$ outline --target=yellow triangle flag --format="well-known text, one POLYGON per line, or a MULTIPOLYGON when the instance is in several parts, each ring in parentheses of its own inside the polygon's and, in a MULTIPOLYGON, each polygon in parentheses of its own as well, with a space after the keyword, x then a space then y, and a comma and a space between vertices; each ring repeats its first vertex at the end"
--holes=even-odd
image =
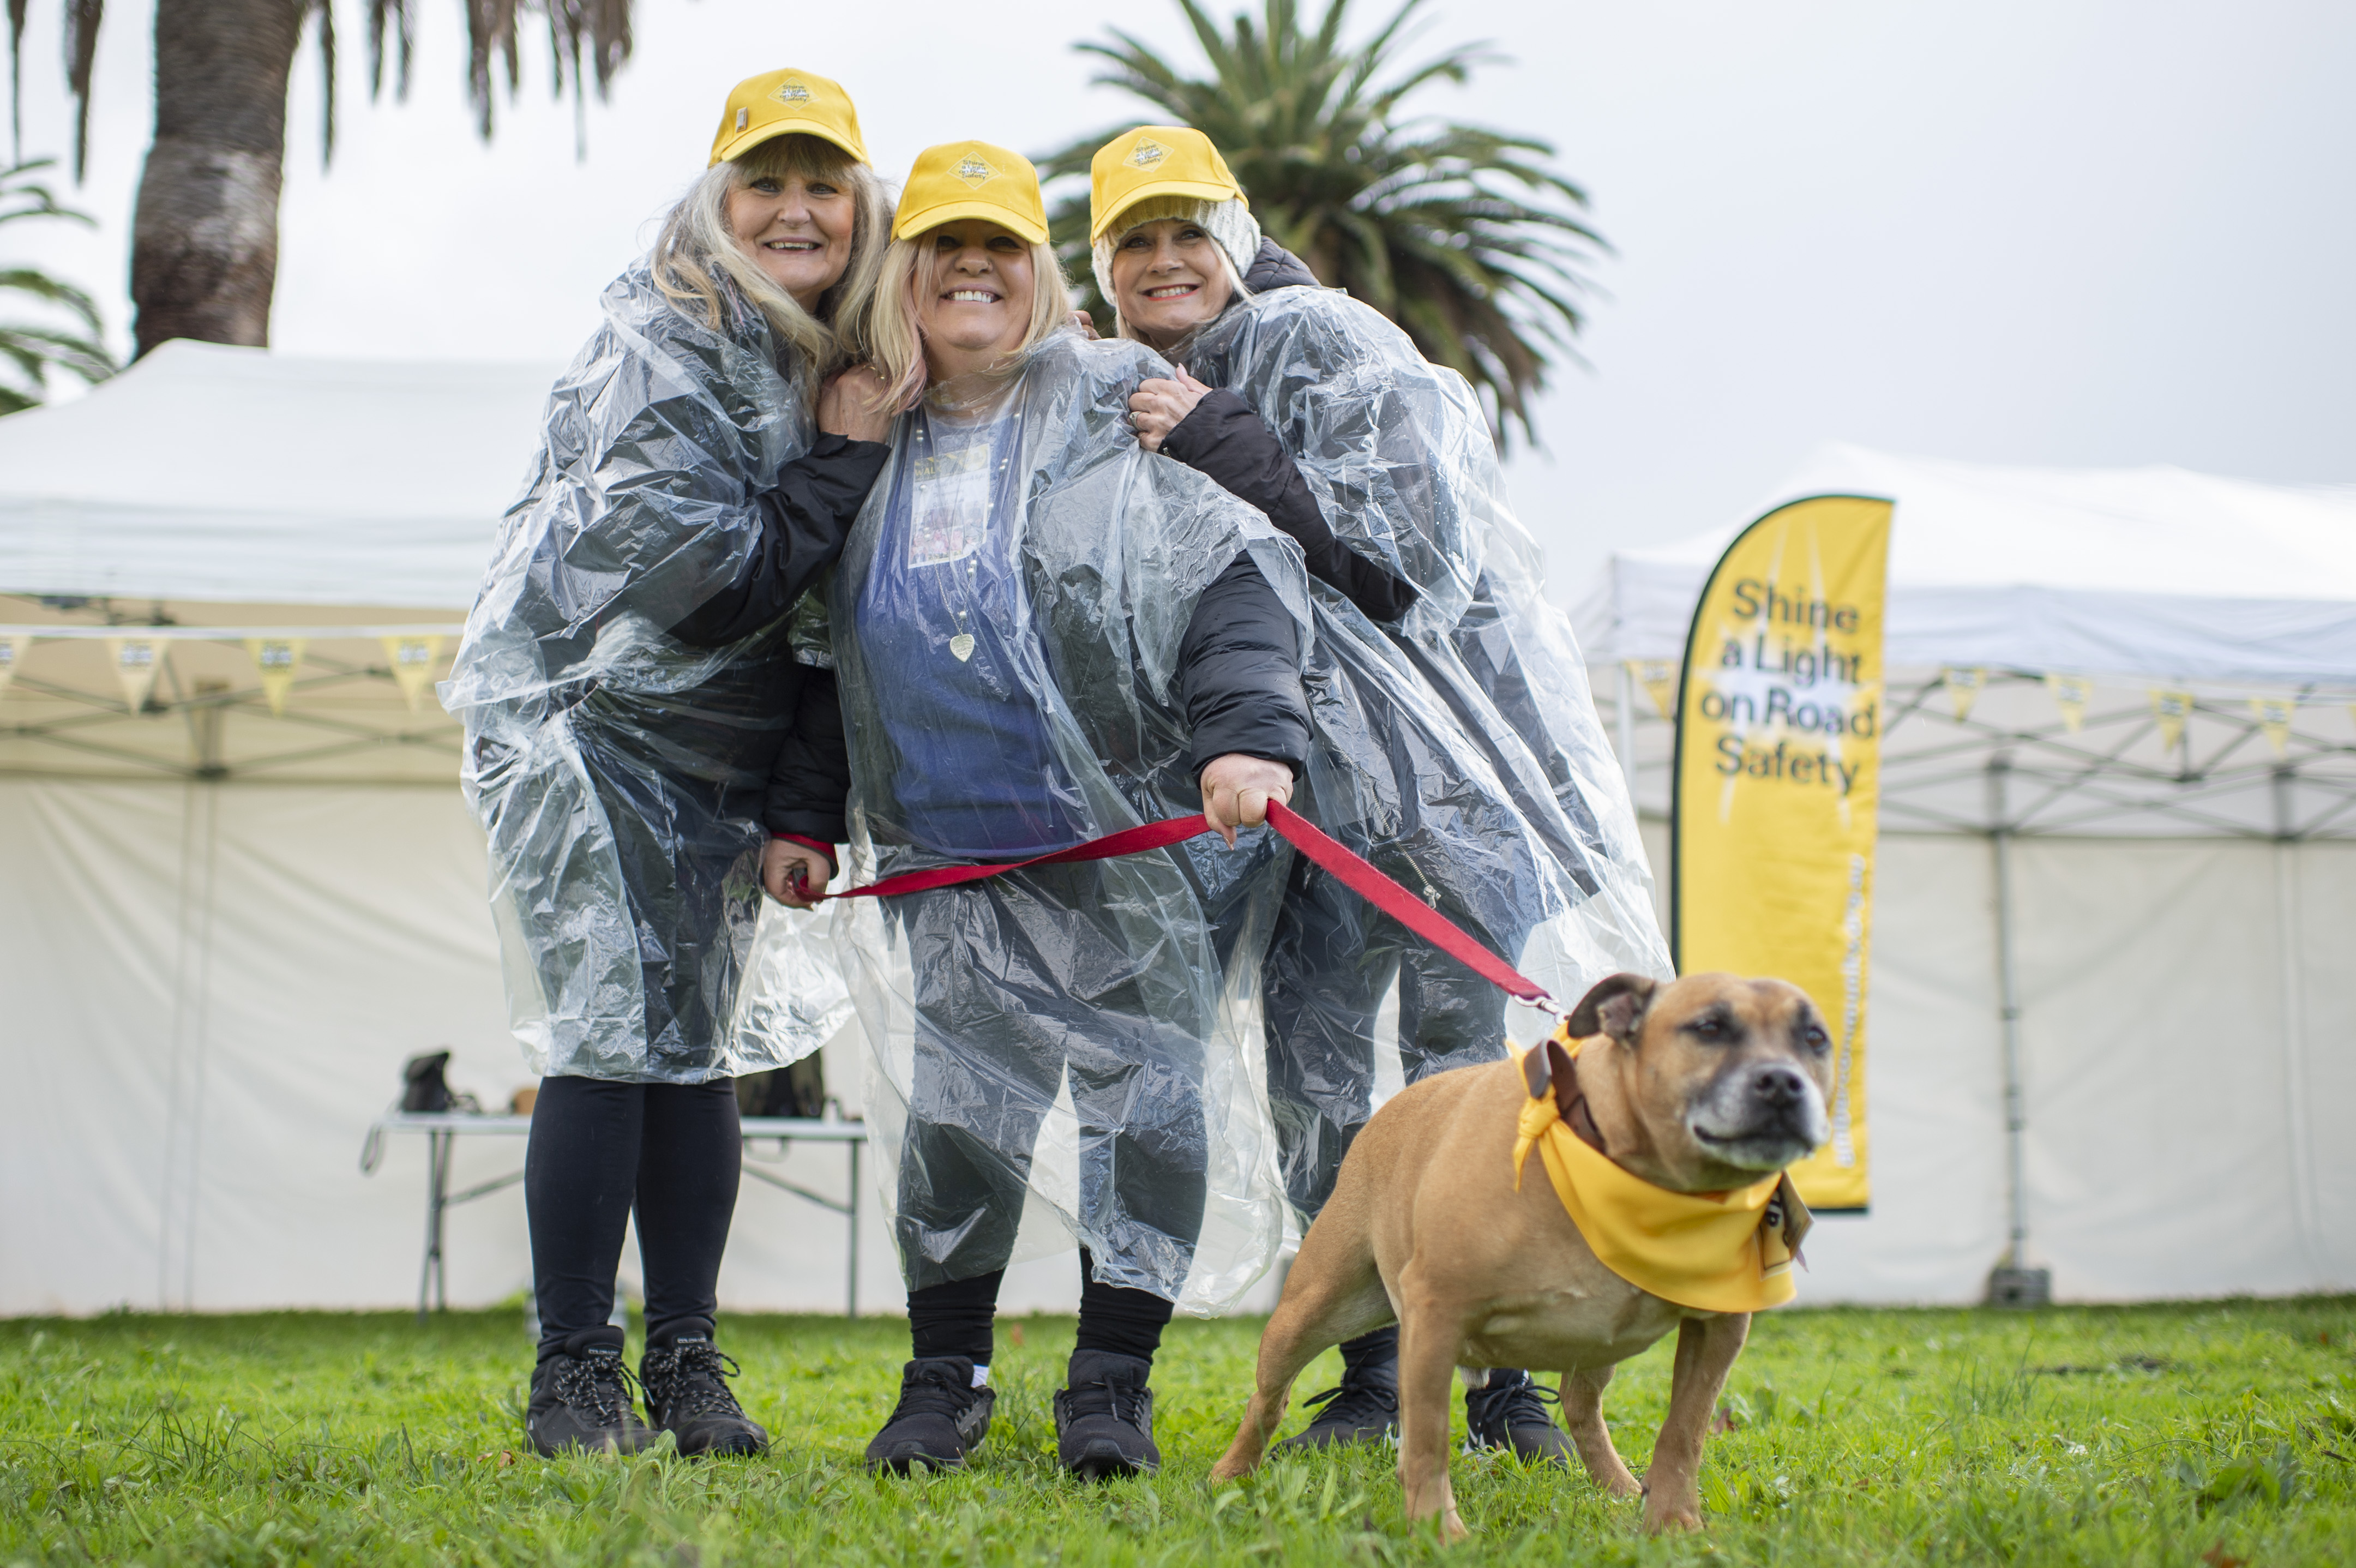
POLYGON ((1959 722, 1966 718, 1987 682, 1987 671, 1982 668, 1948 668, 1943 671, 1943 680, 1949 696, 1954 717, 1959 722))
MULTIPOLYGON (((2253 697, 2247 700, 2249 706, 2277 758, 2286 757, 2296 705, 2290 701, 2282 698, 2253 697)), ((2351 713, 2356 713, 2356 706, 2351 706, 2351 713)))
POLYGON ((2066 727, 2072 734, 2082 730, 2085 709, 2094 693, 2094 682, 2083 677, 2049 673, 2045 678, 2049 690, 2060 711, 2066 727))
POLYGON ((2164 750, 2173 750, 2182 738, 2187 722, 2194 708, 2194 694, 2189 692, 2151 689, 2149 697, 2164 750))
POLYGON ((1675 721, 1679 672, 1678 661, 1674 660, 1632 660, 1624 661, 1633 679, 1644 687, 1662 718, 1675 721))
POLYGON ((418 713, 423 694, 431 688, 444 639, 440 636, 414 637, 387 637, 380 639, 394 680, 402 692, 411 713, 418 713))
POLYGON ((297 678, 306 645, 306 639, 247 639, 243 644, 258 668, 264 694, 273 715, 283 715, 292 687, 297 678))
POLYGON ((141 712, 148 699, 164 657, 164 650, 156 642, 145 639, 109 638, 104 640, 109 660, 120 682, 130 712, 141 712))
POLYGON ((13 634, 5 637, 0 637, 0 693, 5 693, 16 674, 33 639, 29 634, 13 634))

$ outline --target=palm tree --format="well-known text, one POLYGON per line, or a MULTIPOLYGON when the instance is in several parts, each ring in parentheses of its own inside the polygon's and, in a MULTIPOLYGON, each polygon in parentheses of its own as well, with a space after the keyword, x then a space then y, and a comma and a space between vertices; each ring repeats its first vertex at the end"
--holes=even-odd
MULTIPOLYGON (((34 268, 0 264, 0 292, 29 298, 56 315, 78 318, 83 330, 16 322, 0 322, 0 416, 38 404, 46 399, 46 373, 54 369, 70 373, 91 384, 109 377, 117 366, 100 340, 101 321, 94 303, 80 290, 34 268)), ((59 206, 49 189, 31 177, 53 162, 45 158, 0 169, 0 225, 22 220, 50 218, 90 223, 88 215, 59 206)))
MULTIPOLYGON (((1206 78, 1180 75, 1135 36, 1113 28, 1110 42, 1075 46, 1108 62, 1094 82, 1125 89, 1171 122, 1201 129, 1226 156, 1265 232, 1302 258, 1323 283, 1344 287, 1398 323, 1429 360, 1455 368, 1480 390, 1501 440, 1514 424, 1534 439, 1528 406, 1558 354, 1577 358, 1571 340, 1582 325, 1580 265, 1605 243, 1579 216, 1588 201, 1581 188, 1546 166, 1555 149, 1539 139, 1403 113, 1408 97, 1433 81, 1467 82, 1476 67, 1500 59, 1480 45, 1462 46, 1397 71, 1391 59, 1422 0, 1408 0, 1362 44, 1345 48, 1341 37, 1351 0, 1331 0, 1312 32, 1294 0, 1265 0, 1261 22, 1239 12, 1225 34, 1196 0, 1177 0, 1211 69, 1206 78)), ((1087 275, 1087 199, 1084 189, 1056 204, 1053 234, 1077 277, 1087 275)), ((1113 127, 1039 160, 1046 176, 1085 175, 1095 149, 1123 127, 1113 127)))
MULTIPOLYGON (((335 128, 336 0, 155 0, 155 132, 142 178, 134 221, 132 282, 137 353, 175 337, 265 346, 274 276, 288 81, 305 27, 314 20, 327 85, 322 156, 332 158, 335 128)), ((630 0, 463 0, 470 28, 470 90, 483 137, 492 134, 494 60, 503 63, 510 93, 519 83, 519 25, 526 11, 546 17, 560 96, 570 81, 578 102, 584 84, 584 49, 601 97, 630 50, 630 0)), ((65 0, 68 82, 77 101, 75 169, 79 180, 86 156, 91 69, 104 0, 65 0)), ((395 98, 406 97, 416 0, 366 0, 372 94, 382 91, 388 32, 395 42, 395 98)), ((29 0, 8 0, 12 85, 29 0)))

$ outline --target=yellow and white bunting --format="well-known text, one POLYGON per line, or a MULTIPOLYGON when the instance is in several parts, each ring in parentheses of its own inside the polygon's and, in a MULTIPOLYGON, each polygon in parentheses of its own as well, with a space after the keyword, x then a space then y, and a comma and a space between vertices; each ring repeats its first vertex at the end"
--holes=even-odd
POLYGON ((2194 710, 2195 701, 2194 693, 2176 690, 2154 689, 2148 693, 2163 751, 2175 749, 2183 737, 2187 723, 2194 710))
POLYGON ((1676 660, 1628 660, 1623 662, 1633 680, 1645 690, 1661 718, 1674 721, 1678 683, 1678 666, 1676 660))
POLYGON ((1967 718, 1987 683, 1987 671, 1983 668, 1964 668, 1949 667, 1943 671, 1943 682, 1948 695, 1955 720, 1960 722, 1967 718))
POLYGON ((299 673, 307 642, 305 639, 245 638, 243 644, 257 668, 266 701, 273 716, 283 714, 292 688, 299 673))
POLYGON ((2045 678, 2049 692, 2060 711, 2066 729, 2074 734, 2082 730, 2086 709, 2095 691, 2094 681, 2080 676, 2049 673, 2045 678))
POLYGON ((108 660, 120 683, 129 710, 134 714, 144 709, 166 655, 162 643, 145 639, 109 638, 104 639, 108 660))
POLYGON ((1810 1207, 1858 1209, 1869 1201, 1865 1082, 1869 964, 1883 702, 1883 618, 1891 502, 1837 496, 1801 501, 1769 513, 1740 535, 1715 568, 1692 622, 1682 680, 1672 823, 1672 938, 1679 972, 1717 970, 1785 977, 1811 994, 1835 1035, 1831 1143, 1790 1173, 1810 1207))
POLYGON ((432 686, 444 639, 438 636, 409 637, 386 636, 380 639, 391 674, 402 693, 410 712, 418 713, 423 695, 432 686))
MULTIPOLYGON (((2284 698, 2254 696, 2248 699, 2248 705, 2277 758, 2286 757, 2295 710, 2294 703, 2284 698)), ((2356 714, 2356 706, 2351 706, 2351 713, 2356 714)))

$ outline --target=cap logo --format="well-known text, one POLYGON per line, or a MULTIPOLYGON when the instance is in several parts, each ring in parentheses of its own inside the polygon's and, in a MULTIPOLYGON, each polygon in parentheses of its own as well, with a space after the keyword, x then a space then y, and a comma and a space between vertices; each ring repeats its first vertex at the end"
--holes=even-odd
POLYGON ((969 154, 953 169, 953 174, 970 188, 976 188, 997 177, 999 172, 978 155, 969 154))
POLYGON ((798 108, 807 105, 811 100, 811 94, 807 87, 798 81, 789 80, 779 86, 771 96, 775 101, 788 106, 798 108))
POLYGON ((1147 137, 1141 137, 1128 158, 1124 160, 1129 166, 1142 169, 1150 169, 1169 156, 1169 149, 1147 137))

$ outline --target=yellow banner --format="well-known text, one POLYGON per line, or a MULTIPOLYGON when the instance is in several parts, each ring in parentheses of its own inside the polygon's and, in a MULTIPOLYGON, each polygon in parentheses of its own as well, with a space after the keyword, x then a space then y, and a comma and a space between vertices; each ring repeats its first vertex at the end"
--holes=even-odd
POLYGON ((1672 936, 1679 973, 1716 971, 1783 978, 1804 988, 1821 1008, 1835 1039, 1831 1144, 1791 1171, 1803 1198, 1813 1209, 1862 1209, 1869 1200, 1865 1081, 1871 898, 1879 797, 1879 744, 1884 717, 1882 651, 1890 501, 1829 496, 1792 503, 1759 520, 1734 541, 1711 575, 1689 633, 1680 698, 1672 834, 1672 936))

